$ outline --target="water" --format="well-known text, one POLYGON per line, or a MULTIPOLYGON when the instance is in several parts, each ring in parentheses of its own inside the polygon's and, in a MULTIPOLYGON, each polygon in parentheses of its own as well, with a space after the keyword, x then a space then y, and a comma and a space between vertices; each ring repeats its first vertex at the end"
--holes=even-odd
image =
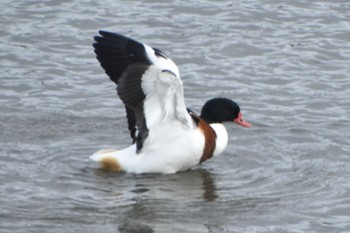
POLYGON ((0 79, 0 232, 233 232, 350 232, 350 80, 349 76, 350 44, 350 3, 344 0, 286 1, 267 0, 233 1, 120 1, 14 1, 2 0, 0 12, 0 54, 1 60, 0 79), (96 150, 111 147, 122 148, 130 144, 122 104, 115 96, 115 87, 104 74, 95 58, 92 47, 92 38, 100 28, 125 34, 159 48, 172 57, 179 66, 185 88, 186 103, 198 112, 205 100, 217 96, 229 97, 239 102, 246 120, 253 124, 253 128, 246 129, 227 124, 230 137, 228 147, 221 157, 214 158, 195 170, 172 175, 140 175, 108 173, 100 170, 86 158, 96 150))

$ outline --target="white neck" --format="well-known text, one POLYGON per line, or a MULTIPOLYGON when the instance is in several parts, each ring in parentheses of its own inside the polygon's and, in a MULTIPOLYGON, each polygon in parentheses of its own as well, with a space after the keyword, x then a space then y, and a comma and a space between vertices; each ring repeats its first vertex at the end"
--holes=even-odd
POLYGON ((228 140, 228 136, 227 131, 223 124, 219 123, 213 123, 209 125, 215 130, 217 137, 216 142, 216 146, 213 155, 215 156, 220 154, 223 152, 227 145, 228 140))

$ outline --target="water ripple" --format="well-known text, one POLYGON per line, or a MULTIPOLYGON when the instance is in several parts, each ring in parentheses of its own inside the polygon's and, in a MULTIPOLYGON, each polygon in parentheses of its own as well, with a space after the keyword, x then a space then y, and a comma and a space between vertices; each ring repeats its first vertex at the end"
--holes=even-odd
POLYGON ((349 62, 350 58, 349 33, 350 4, 346 1, 263 1, 188 1, 174 0, 166 3, 158 0, 145 2, 123 1, 13 1, 4 0, 0 13, 0 37, 2 68, 0 72, 0 184, 0 227, 3 232, 346 232, 350 226, 349 174, 350 100, 349 62), (172 175, 138 175, 109 173, 97 169, 86 158, 97 150, 111 146, 121 148, 130 143, 122 104, 116 97, 115 88, 100 68, 92 49, 92 38, 100 28, 127 34, 163 50, 173 58, 179 66, 184 83, 187 104, 198 112, 205 100, 217 96, 231 97, 240 103, 244 117, 254 125, 249 130, 227 125, 231 141, 224 154, 191 171, 172 175))

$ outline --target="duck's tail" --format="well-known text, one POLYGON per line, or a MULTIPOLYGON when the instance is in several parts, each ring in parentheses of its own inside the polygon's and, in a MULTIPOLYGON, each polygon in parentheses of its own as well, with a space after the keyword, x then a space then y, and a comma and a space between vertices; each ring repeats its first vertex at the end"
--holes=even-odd
POLYGON ((96 162, 100 163, 102 168, 108 170, 118 172, 122 171, 122 169, 116 155, 118 151, 119 150, 111 149, 106 149, 98 151, 97 152, 90 156, 90 159, 96 162))

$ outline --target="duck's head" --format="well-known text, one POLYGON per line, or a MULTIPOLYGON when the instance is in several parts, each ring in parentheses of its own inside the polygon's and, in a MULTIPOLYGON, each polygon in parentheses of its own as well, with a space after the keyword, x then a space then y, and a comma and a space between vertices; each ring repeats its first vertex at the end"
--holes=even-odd
POLYGON ((251 127, 251 124, 243 120, 242 113, 240 112, 240 108, 238 104, 235 102, 229 99, 225 98, 215 98, 206 102, 202 109, 200 117, 210 124, 211 123, 234 122, 244 127, 251 127))

